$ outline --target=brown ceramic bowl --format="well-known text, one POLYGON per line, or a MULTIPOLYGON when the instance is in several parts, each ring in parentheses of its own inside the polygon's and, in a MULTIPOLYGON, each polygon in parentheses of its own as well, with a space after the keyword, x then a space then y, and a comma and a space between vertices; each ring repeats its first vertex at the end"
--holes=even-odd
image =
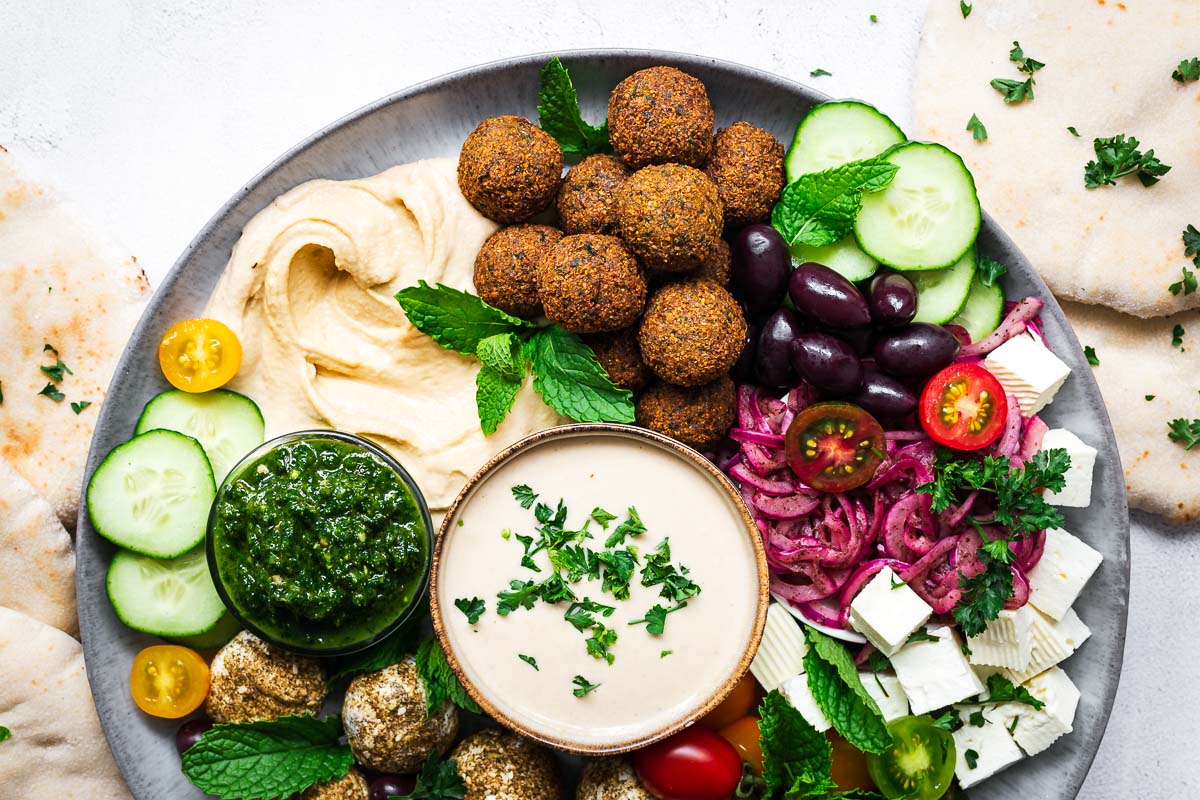
MULTIPOLYGON (((767 568, 760 535, 738 491, 714 465, 697 452, 661 434, 627 425, 583 423, 550 429, 520 440, 493 458, 468 481, 442 522, 432 557, 430 595, 433 626, 456 676, 484 712, 512 730, 560 750, 589 756, 625 752, 656 742, 696 722, 722 702, 747 671, 760 642, 769 600, 767 568), (690 565, 701 591, 679 615, 669 617, 665 632, 652 637, 645 627, 630 627, 630 621, 654 602, 639 583, 640 566, 632 581, 634 595, 625 606, 588 579, 571 585, 578 595, 618 607, 610 623, 620 636, 613 648, 619 669, 587 655, 582 635, 561 619, 568 602, 551 605, 539 600, 533 610, 519 608, 502 618, 496 613, 496 588, 507 588, 508 579, 542 580, 549 575, 520 568, 521 546, 500 531, 527 522, 527 533, 534 533, 533 511, 522 509, 510 494, 515 476, 531 473, 550 487, 542 498, 553 507, 560 495, 570 497, 568 527, 573 529, 598 499, 615 513, 654 496, 646 505, 671 540, 673 560, 690 565), (454 598, 483 594, 487 609, 474 625, 453 603, 454 598), (600 686, 592 696, 573 698, 570 675, 583 673, 600 686), (519 653, 537 655, 537 671, 516 659, 519 653), (653 483, 635 478, 640 470, 654 477, 653 483), (541 469, 553 463, 562 469, 541 469)), ((646 511, 646 538, 631 541, 644 557, 655 545, 655 527, 646 511)), ((594 528, 598 536, 585 544, 600 550, 606 533, 594 528)))

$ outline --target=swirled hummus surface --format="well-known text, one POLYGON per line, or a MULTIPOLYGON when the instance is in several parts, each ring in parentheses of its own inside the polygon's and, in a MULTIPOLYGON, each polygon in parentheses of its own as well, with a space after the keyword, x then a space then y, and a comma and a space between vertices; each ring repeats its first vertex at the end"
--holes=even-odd
POLYGON ((411 325, 393 295, 421 280, 471 291, 475 255, 497 226, 474 210, 457 189, 454 159, 435 159, 397 166, 370 178, 343 181, 313 180, 285 193, 248 222, 204 313, 227 324, 238 334, 244 349, 243 366, 230 388, 247 394, 261 406, 269 437, 306 428, 332 428, 369 437, 393 454, 413 475, 433 511, 446 509, 469 476, 505 446, 530 433, 558 424, 561 420, 527 385, 495 434, 485 437, 479 426, 475 396, 476 361, 442 348, 411 325))

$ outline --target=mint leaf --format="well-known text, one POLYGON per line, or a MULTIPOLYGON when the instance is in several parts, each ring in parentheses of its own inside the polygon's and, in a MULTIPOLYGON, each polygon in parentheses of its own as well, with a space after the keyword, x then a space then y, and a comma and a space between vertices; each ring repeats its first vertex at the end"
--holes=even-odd
POLYGON ((577 94, 568 72, 558 57, 554 57, 541 69, 538 108, 540 128, 557 140, 564 153, 585 155, 594 153, 611 152, 608 136, 607 121, 598 126, 590 125, 583 120, 579 107, 577 94))
POLYGON ((217 724, 182 755, 182 771, 187 779, 204 792, 226 800, 290 797, 316 784, 339 779, 345 775, 355 761, 349 746, 337 744, 343 732, 340 717, 335 715, 322 719, 307 715, 287 716, 272 720, 235 724, 217 724))
POLYGON ((390 795, 388 800, 464 800, 466 796, 467 786, 458 772, 455 760, 439 761, 438 752, 433 752, 426 759, 417 778, 412 794, 401 796, 390 795))
POLYGON ((986 141, 988 137, 986 128, 978 118, 976 114, 972 115, 966 126, 966 130, 971 132, 975 141, 986 141))
POLYGON ((534 327, 534 323, 520 319, 488 305, 477 296, 440 284, 431 287, 423 280, 416 286, 402 289, 395 296, 411 323, 442 346, 466 355, 474 355, 480 342, 488 337, 534 327))
POLYGON ((554 325, 536 331, 525 346, 526 356, 532 364, 534 376, 533 385, 545 402, 561 415, 580 422, 607 422, 634 423, 634 407, 631 393, 614 385, 596 359, 594 352, 578 336, 554 325))
POLYGON ((477 624, 480 618, 486 611, 486 602, 481 598, 476 597, 472 598, 459 598, 454 600, 454 604, 467 618, 469 624, 473 625, 477 624))
POLYGON ((445 655, 436 638, 431 638, 424 641, 416 652, 415 661, 417 670, 425 687, 427 716, 431 716, 440 710, 444 702, 448 700, 462 709, 475 713, 483 713, 479 707, 465 691, 447 662, 445 655))
POLYGON ((506 378, 513 380, 521 380, 525 374, 525 362, 520 350, 520 339, 512 332, 494 335, 479 341, 475 353, 480 362, 506 378))
POLYGON ((522 381, 507 378, 484 364, 476 375, 476 401, 481 430, 486 435, 491 435, 503 421, 512 407, 522 386, 522 381))
POLYGON ((789 244, 830 245, 840 240, 850 233, 855 219, 861 209, 863 192, 879 192, 891 182, 899 168, 881 157, 877 156, 869 159, 852 162, 820 172, 803 175, 784 189, 781 198, 772 211, 772 224, 789 244))
POLYGON ((811 726, 777 689, 765 696, 759 707, 759 729, 763 760, 762 776, 766 787, 765 797, 787 800, 822 796, 837 786, 831 778, 832 750, 827 738, 811 726))
POLYGON ((1007 269, 1006 265, 985 256, 980 255, 977 260, 977 275, 982 285, 989 288, 993 287, 1002 276, 1007 273, 1007 269))
POLYGON ((861 751, 879 754, 892 747, 892 738, 877 704, 863 686, 852 658, 841 643, 813 629, 805 627, 810 647, 803 659, 809 686, 819 707, 843 737, 861 751))

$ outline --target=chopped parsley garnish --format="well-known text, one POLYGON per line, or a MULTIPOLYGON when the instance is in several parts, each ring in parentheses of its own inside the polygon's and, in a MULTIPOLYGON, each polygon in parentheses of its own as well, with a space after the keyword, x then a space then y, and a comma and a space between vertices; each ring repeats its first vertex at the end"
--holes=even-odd
MULTIPOLYGON (((604 544, 607 549, 624 545, 626 537, 635 538, 645 532, 646 528, 634 506, 627 509, 628 518, 623 522, 609 535, 604 544)), ((615 519, 615 516, 609 515, 609 519, 615 519)), ((607 525, 602 524, 603 528, 607 529, 607 525)))
POLYGON ((539 587, 533 580, 522 581, 513 579, 510 583, 511 591, 497 593, 498 602, 496 608, 497 613, 503 617, 519 608, 532 609, 539 597, 539 587))
POLYGON ((573 679, 572 684, 577 687, 573 691, 574 696, 578 698, 584 697, 599 687, 602 684, 594 684, 590 682, 584 677, 580 675, 576 675, 573 679))
POLYGON ((584 597, 583 600, 572 603, 565 614, 565 619, 580 631, 585 631, 598 624, 596 620, 592 615, 598 613, 605 617, 609 617, 615 612, 615 607, 601 604, 584 597))
POLYGON ((975 141, 983 141, 987 140, 988 136, 986 128, 976 115, 973 113, 966 126, 966 130, 971 132, 975 141))
POLYGON ((660 652, 660 659, 663 659, 672 654, 673 654, 673 650, 664 650, 660 652))
POLYGON ((969 16, 973 9, 972 5, 964 0, 960 0, 960 11, 964 20, 969 16))
POLYGON ((521 484, 512 487, 512 494, 523 509, 530 509, 539 496, 528 485, 521 484))
POLYGON ((978 752, 973 749, 967 749, 964 754, 964 758, 968 766, 968 768, 973 770, 977 767, 979 755, 978 752))
POLYGON ((810 77, 832 76, 832 73, 822 68, 817 68, 810 72, 810 77))
POLYGON ((587 639, 585 644, 588 654, 595 658, 604 660, 610 665, 615 661, 615 655, 608 650, 617 642, 618 634, 614 629, 608 628, 600 622, 592 627, 592 636, 587 639))
POLYGON ((1014 684, 1000 674, 993 674, 987 678, 988 697, 984 702, 989 704, 1014 703, 1026 704, 1037 710, 1041 710, 1046 704, 1032 695, 1027 688, 1014 684))
POLYGON ((1092 366, 1100 366, 1100 361, 1093 346, 1088 345, 1084 347, 1084 353, 1088 364, 1092 366))
POLYGON ((1172 347, 1181 347, 1183 343, 1183 338, 1185 334, 1185 328, 1180 324, 1175 324, 1172 330, 1172 347))
POLYGON ((1147 394, 1146 396, 1145 394, 1145 400, 1148 401, 1152 401, 1155 399, 1156 395, 1151 394, 1147 394))
POLYGON ((870 22, 874 23, 878 23, 878 18, 876 14, 871 14, 869 17, 870 22))
POLYGON ((958 714, 953 711, 947 711, 940 716, 933 720, 931 724, 935 727, 951 732, 953 732, 961 728, 963 724, 958 714))
POLYGON ((4 382, 0 381, 0 405, 2 405, 4 400, 3 393, 3 383, 4 382))
POLYGON ((66 396, 52 383, 47 383, 47 385, 40 391, 37 394, 45 396, 56 402, 63 400, 66 396))
POLYGON ((44 343, 43 352, 51 352, 56 358, 59 354, 56 348, 52 345, 48 343, 44 343))
POLYGON ((607 592, 618 600, 628 600, 630 596, 629 586, 638 563, 636 551, 629 549, 599 552, 595 555, 603 567, 602 591, 607 592))
POLYGON ((1195 57, 1181 61, 1178 66, 1171 74, 1172 79, 1182 84, 1191 81, 1200 80, 1200 57, 1195 57))
POLYGON ((981 282, 985 287, 992 288, 1002 276, 1007 273, 1007 268, 1005 264, 984 256, 978 256, 977 274, 981 282))
POLYGON ((536 660, 534 657, 523 654, 518 654, 518 658, 533 667, 537 671, 541 671, 536 660))
POLYGON ((610 523, 617 518, 615 515, 600 507, 595 507, 589 517, 603 528, 602 529, 607 530, 610 523))
POLYGON ((61 383, 66 374, 73 374, 73 371, 63 362, 61 358, 56 358, 56 364, 49 366, 44 365, 40 366, 40 370, 50 378, 53 382, 61 383))
POLYGON ((627 624, 631 625, 647 624, 647 632, 653 635, 660 635, 664 632, 666 619, 667 615, 676 611, 683 609, 687 606, 687 602, 682 602, 671 608, 666 608, 660 604, 654 605, 646 614, 643 618, 631 621, 627 624))
POLYGON ((1187 420, 1183 418, 1178 418, 1170 421, 1168 438, 1184 446, 1185 450, 1190 450, 1200 444, 1200 419, 1187 420))
POLYGON ((465 598, 459 598, 454 601, 454 605, 467 617, 469 624, 473 625, 477 624, 480 618, 486 612, 486 605, 484 600, 478 597, 469 599, 465 598))
POLYGON ((670 563, 671 556, 668 538, 663 540, 653 553, 646 556, 646 564, 642 572, 642 585, 648 587, 661 586, 660 596, 672 602, 681 602, 700 593, 700 586, 687 577, 688 571, 683 565, 677 567, 670 563))
POLYGON ((975 727, 984 727, 989 722, 984 715, 982 709, 977 709, 970 714, 968 720, 969 724, 975 727))
POLYGON ((1067 129, 1072 135, 1078 138, 1080 135, 1074 126, 1068 126, 1067 129))
POLYGON ((1012 49, 1009 55, 1009 60, 1017 64, 1020 72, 1032 75, 1035 72, 1044 68, 1045 64, 1034 59, 1025 56, 1024 52, 1018 42, 1014 40, 1012 49))
POLYGON ((1182 234, 1182 238, 1184 245, 1185 255, 1192 258, 1195 265, 1200 268, 1200 233, 1193 224, 1188 224, 1182 234))
POLYGON ((1180 295, 1181 293, 1185 296, 1194 293, 1198 287, 1197 275, 1191 270, 1185 267, 1181 267, 1182 279, 1169 285, 1169 291, 1174 295, 1180 295))
POLYGON ((993 79, 989 84, 995 89, 1003 94, 1005 103, 1016 103, 1034 99, 1034 92, 1035 80, 1033 76, 1035 72, 1044 68, 1045 64, 1025 55, 1023 50, 1017 41, 1013 41, 1013 49, 1009 52, 1009 59, 1016 64, 1019 72, 1029 75, 1025 80, 1018 80, 1002 78, 993 79))
POLYGON ((1093 144, 1096 159, 1088 162, 1084 169, 1084 183, 1086 188, 1093 189, 1103 185, 1115 185, 1118 178, 1135 174, 1143 185, 1148 187, 1154 184, 1172 168, 1168 165, 1163 164, 1150 149, 1143 153, 1138 149, 1140 142, 1134 137, 1121 134, 1111 137, 1094 139, 1093 144))
POLYGON ((418 776, 412 794, 400 796, 390 796, 388 800, 461 800, 465 797, 467 789, 465 782, 457 770, 457 765, 454 759, 440 760, 436 751, 428 756, 418 776))
POLYGON ((969 577, 960 575, 959 582, 963 595, 953 610, 953 616, 959 623, 965 635, 969 637, 981 634, 986 628, 988 622, 997 618, 1005 603, 1013 594, 1013 577, 1010 567, 1002 561, 994 558, 989 550, 981 548, 977 555, 986 567, 983 573, 969 577))
POLYGON ((910 635, 906 641, 906 644, 911 644, 921 642, 935 642, 939 641, 938 637, 931 635, 926 628, 920 627, 910 635))

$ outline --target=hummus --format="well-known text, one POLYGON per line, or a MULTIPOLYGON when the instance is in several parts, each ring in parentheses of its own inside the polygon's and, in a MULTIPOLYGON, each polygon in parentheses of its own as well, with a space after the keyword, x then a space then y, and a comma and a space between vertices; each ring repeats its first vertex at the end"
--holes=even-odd
POLYGON ((508 416, 491 437, 480 431, 475 396, 476 360, 444 349, 411 325, 393 295, 422 280, 473 292, 473 259, 497 226, 474 210, 457 189, 454 158, 402 164, 373 177, 348 181, 312 180, 284 194, 248 222, 204 313, 225 323, 237 333, 245 350, 242 368, 230 388, 252 397, 262 408, 268 437, 303 429, 332 428, 368 437, 390 452, 412 474, 432 510, 445 510, 469 476, 509 443, 562 421, 529 386, 522 390, 508 416))

